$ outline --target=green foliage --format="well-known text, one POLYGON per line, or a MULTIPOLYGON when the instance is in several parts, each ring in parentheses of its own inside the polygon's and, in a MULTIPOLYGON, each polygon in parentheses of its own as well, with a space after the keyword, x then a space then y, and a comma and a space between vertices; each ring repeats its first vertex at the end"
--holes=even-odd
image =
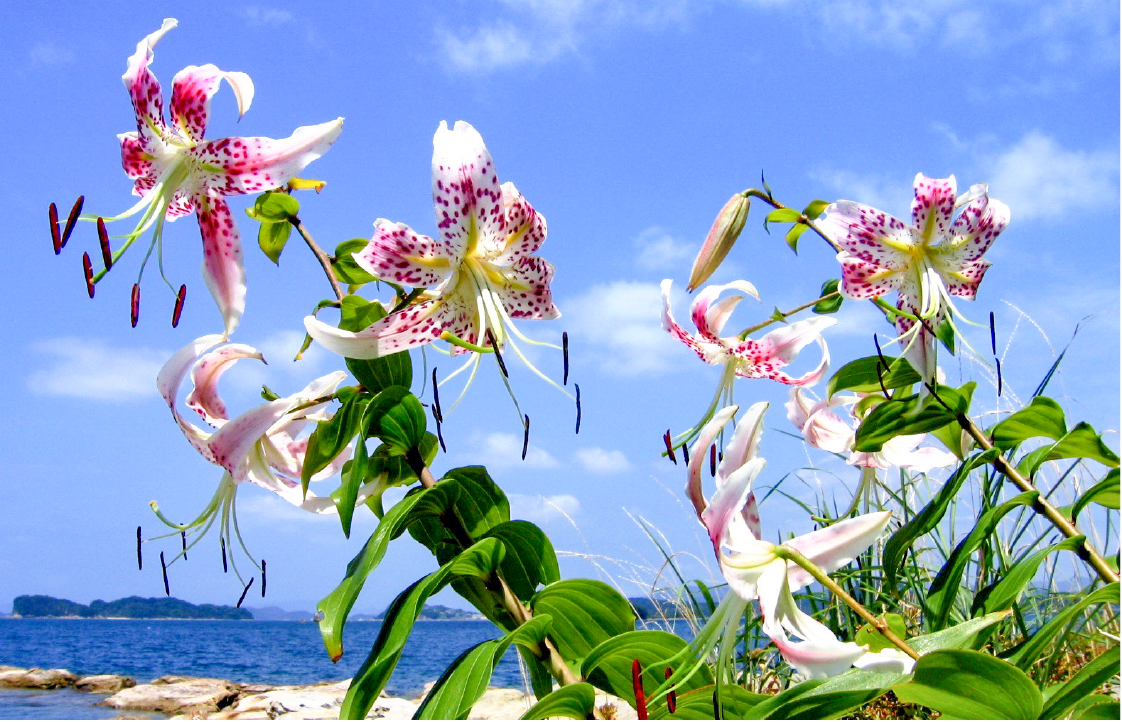
POLYGON ((1119 470, 1115 468, 1110 470, 1105 477, 1085 492, 1072 506, 1070 513, 1072 519, 1078 518, 1081 511, 1088 505, 1092 503, 1112 509, 1119 510, 1119 470))
MULTIPOLYGON (((589 652, 581 665, 581 676, 595 686, 626 701, 634 708, 635 702, 632 666, 634 660, 638 660, 642 670, 643 689, 648 696, 649 711, 652 716, 666 704, 666 697, 651 701, 649 697, 666 679, 667 660, 675 657, 687 647, 685 640, 671 633, 657 630, 642 630, 625 632, 604 641, 589 652)), ((697 672, 677 685, 675 689, 680 694, 696 688, 713 684, 713 677, 707 666, 702 666, 697 672)))
POLYGON ((595 647, 609 638, 634 630, 635 617, 626 599, 615 590, 603 582, 585 579, 561 580, 546 587, 534 596, 530 606, 535 614, 550 614, 554 621, 550 635, 564 660, 579 669, 583 660, 595 647))
POLYGON ((1036 574, 1041 564, 1049 554, 1062 550, 1077 552, 1082 549, 1085 537, 1077 536, 1069 538, 1050 546, 1027 555, 1007 570, 999 581, 992 586, 982 590, 975 598, 972 607, 973 614, 979 611, 988 612, 1009 608, 1017 599, 1036 574))
POLYGON ((286 193, 278 192, 267 192, 258 196, 253 207, 246 211, 249 216, 259 221, 258 245, 269 259, 278 265, 280 256, 290 236, 292 228, 290 221, 296 218, 299 211, 299 201, 286 193))
POLYGON ((517 520, 502 522, 487 530, 480 538, 497 538, 503 542, 506 552, 502 566, 503 576, 517 598, 524 601, 532 598, 539 585, 549 585, 561 579, 555 552, 547 535, 535 525, 526 521, 517 520))
POLYGON ((885 442, 897 436, 924 433, 936 430, 956 421, 957 417, 968 412, 972 394, 976 386, 975 382, 969 382, 958 389, 943 386, 939 386, 927 397, 917 394, 898 399, 892 399, 875 407, 865 418, 856 433, 853 448, 857 451, 875 452, 880 450, 885 442))
POLYGON ((1038 396, 1033 398, 1029 406, 1022 408, 994 426, 989 432, 995 446, 1004 450, 1011 449, 1025 440, 1042 436, 1057 440, 1067 433, 1063 410, 1056 401, 1046 397, 1038 396))
POLYGON ((1100 604, 1118 603, 1120 594, 1120 584, 1115 582, 1092 592, 1075 602, 1067 605, 1010 654, 1007 659, 1024 671, 1028 671, 1053 643, 1062 643, 1061 634, 1067 630, 1075 617, 1089 607, 1100 604))
POLYGON ((1045 702, 1040 719, 1062 719, 1081 700, 1087 697, 1118 674, 1120 658, 1118 646, 1113 646, 1105 653, 1095 657, 1078 671, 1073 677, 1066 682, 1052 687, 1044 692, 1045 702))
POLYGON ((331 262, 333 271, 341 282, 353 286, 360 286, 377 280, 376 278, 358 265, 353 258, 353 253, 360 251, 369 243, 369 239, 356 238, 343 242, 337 246, 331 262))
POLYGON ((1037 719, 1043 707, 1043 699, 1032 680, 1016 667, 988 654, 967 650, 943 650, 922 656, 916 664, 911 680, 893 687, 896 696, 902 701, 931 708, 948 716, 961 719, 1037 719))
POLYGON ((751 717, 757 719, 819 719, 836 718, 879 697, 890 682, 901 678, 899 674, 871 673, 860 670, 853 670, 830 680, 813 679, 804 681, 768 698, 751 709, 751 717))
POLYGON ((563 718, 584 720, 593 718, 593 711, 595 707, 595 689, 588 683, 581 682, 562 687, 543 697, 520 718, 528 720, 563 718))
MULTIPOLYGON (((867 645, 872 652, 878 652, 886 649, 895 648, 894 644, 872 624, 867 623, 859 628, 854 636, 854 642, 859 645, 867 645)), ((892 632, 902 639, 907 639, 907 627, 904 619, 901 615, 894 613, 889 613, 882 616, 892 632)))
POLYGON ((830 379, 827 386, 827 397, 831 397, 838 392, 846 390, 862 393, 871 393, 899 388, 909 387, 922 380, 919 375, 904 358, 871 356, 849 362, 836 371, 830 379))
MULTIPOLYGON (((820 298, 832 294, 838 294, 831 298, 819 301, 812 308, 813 312, 819 314, 828 314, 837 312, 840 308, 844 299, 838 291, 840 279, 830 279, 823 283, 819 293, 820 298)), ((806 226, 795 226, 798 228, 806 226)))

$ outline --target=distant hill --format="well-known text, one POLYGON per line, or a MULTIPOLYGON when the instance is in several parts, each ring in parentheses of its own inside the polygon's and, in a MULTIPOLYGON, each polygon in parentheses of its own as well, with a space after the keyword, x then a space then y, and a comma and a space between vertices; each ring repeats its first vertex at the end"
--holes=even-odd
POLYGON ((212 619, 247 620, 253 618, 248 610, 208 604, 197 605, 174 598, 143 598, 134 596, 109 602, 95 600, 89 606, 44 595, 23 595, 15 598, 13 602, 13 616, 27 617, 138 618, 212 619))
MULTIPOLYGON (((417 620, 426 621, 453 620, 465 621, 486 619, 483 615, 474 611, 468 611, 435 604, 431 605, 425 605, 417 620)), ((354 621, 379 621, 384 619, 385 611, 380 615, 370 615, 356 614, 349 618, 354 621)))

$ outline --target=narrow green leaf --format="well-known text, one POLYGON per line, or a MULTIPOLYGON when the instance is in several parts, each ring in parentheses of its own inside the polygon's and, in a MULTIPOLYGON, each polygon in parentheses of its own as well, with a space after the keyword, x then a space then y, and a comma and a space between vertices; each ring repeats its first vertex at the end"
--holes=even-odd
POLYGON ((1118 510, 1120 498, 1119 470, 1115 468, 1110 470, 1103 479, 1082 494, 1078 500, 1072 505, 1071 514, 1072 519, 1077 518, 1079 514, 1088 504, 1093 503, 1112 509, 1118 510))
POLYGON ((834 297, 820 301, 813 306, 812 311, 818 314, 828 314, 837 312, 840 308, 844 299, 840 293, 838 293, 839 279, 828 279, 822 286, 819 293, 820 297, 826 296, 833 293, 837 293, 834 297))
POLYGON ((1063 632, 1074 617, 1088 607, 1098 604, 1118 603, 1120 594, 1120 584, 1115 582, 1092 592, 1062 609, 1038 630, 1024 643, 1008 656, 1009 661, 1025 671, 1029 670, 1058 636, 1063 632))
POLYGON ((955 330, 951 322, 949 317, 945 317, 935 329, 935 336, 952 355, 955 353, 955 330))
POLYGON ((906 675, 895 673, 874 672, 852 669, 843 674, 828 680, 807 680, 751 708, 751 717, 758 719, 832 719, 841 717, 855 709, 876 699, 886 692, 891 685, 906 679, 906 675))
POLYGON ((803 210, 801 214, 812 220, 817 219, 824 211, 828 207, 829 203, 822 200, 811 201, 803 210))
POLYGON ((369 401, 368 397, 355 395, 343 402, 341 408, 328 420, 319 422, 309 437, 301 475, 301 484, 306 495, 310 478, 327 467, 347 446, 359 430, 359 423, 369 401))
POLYGON ((1036 396, 1029 405, 1012 414, 994 426, 990 432, 994 444, 1001 449, 1009 449, 1030 438, 1045 437, 1057 440, 1063 437, 1067 432, 1063 411, 1057 402, 1047 397, 1036 396))
POLYGON ((1008 608, 1016 601, 1026 586, 1036 574, 1041 564, 1048 555, 1054 552, 1064 550, 1076 552, 1081 549, 1085 540, 1085 536, 1076 536, 1062 541, 1056 544, 1028 555, 1008 569, 997 584, 983 590, 975 597, 972 607, 972 612, 983 611, 987 613, 1008 608))
POLYGON ((764 695, 750 692, 736 685, 726 683, 718 686, 711 684, 676 695, 676 712, 670 713, 666 705, 661 704, 651 710, 651 719, 684 720, 710 720, 715 719, 714 701, 715 695, 719 695, 720 708, 724 719, 752 719, 751 714, 755 706, 771 698, 771 695, 764 695))
POLYGON ((351 525, 359 489, 363 485, 369 466, 365 443, 360 442, 355 445, 354 457, 344 464, 341 476, 341 486, 330 495, 335 504, 345 537, 350 538, 351 525))
POLYGON ((1122 711, 1119 700, 1111 699, 1109 697, 1103 700, 1097 700, 1083 708, 1076 719, 1081 720, 1118 720, 1122 715, 1122 711))
MULTIPOLYGON (((602 642, 589 652, 581 665, 581 677, 598 688, 627 701, 631 706, 635 706, 632 666, 634 660, 638 660, 642 669, 643 688, 649 695, 665 682, 665 660, 672 658, 688 646, 685 640, 671 633, 657 630, 642 630, 622 633, 602 642)), ((675 688, 679 694, 699 687, 713 684, 713 678, 708 665, 703 665, 693 676, 685 680, 675 688)), ((653 716, 658 708, 665 705, 665 697, 650 702, 649 711, 653 716)))
POLYGON ((585 579, 571 579, 557 582, 546 587, 535 595, 531 601, 531 609, 536 613, 550 614, 554 621, 551 636, 563 658, 574 667, 579 667, 591 650, 607 639, 634 630, 635 618, 630 605, 615 589, 600 581, 585 579))
POLYGON ((846 390, 871 393, 881 391, 883 387, 888 390, 910 386, 920 381, 921 377, 905 359, 885 356, 883 362, 888 364, 886 371, 879 356, 870 356, 847 363, 834 373, 827 385, 827 397, 832 397, 835 393, 846 390))
POLYGON ((911 681, 892 687, 896 695, 903 702, 922 705, 958 719, 1037 719, 1043 706, 1043 700, 1034 683, 1021 670, 991 655, 969 650, 941 650, 922 656, 916 664, 911 681))
POLYGON ((582 682, 561 687, 541 699, 520 718, 526 720, 541 720, 555 718, 563 718, 583 720, 593 718, 593 712, 595 705, 595 691, 591 684, 582 682))
POLYGON ((1112 468, 1117 468, 1119 464, 1118 456, 1104 443, 1100 435, 1086 422, 1081 422, 1054 443, 1035 450, 1026 455, 1018 464, 1018 469, 1021 473, 1031 477, 1044 462, 1068 458, 1088 458, 1112 468))
POLYGON ((810 227, 805 224, 795 223, 789 230, 786 235, 786 242, 792 251, 797 251, 797 246, 798 240, 805 231, 810 227))
POLYGON ((913 649, 921 654, 944 649, 979 649, 984 643, 992 627, 1010 616, 1009 611, 1001 611, 971 619, 954 626, 935 632, 911 638, 907 641, 913 649))
POLYGON ((276 223, 266 223, 260 224, 258 232, 258 244, 263 253, 275 264, 279 265, 279 259, 291 235, 292 226, 288 222, 276 223))
POLYGON ((771 211, 765 219, 769 222, 792 222, 796 221, 800 218, 801 214, 798 210, 790 208, 782 208, 771 211))
POLYGON ((1050 694, 1040 716, 1041 719, 1059 719, 1065 717, 1067 712, 1081 700, 1090 695, 1097 689, 1119 673, 1120 656, 1118 646, 1114 646, 1106 652, 1097 656, 1081 668, 1078 673, 1050 694))
POLYGON ((492 573, 502 559, 503 549, 501 541, 490 539, 478 542, 434 572, 412 584, 395 599, 388 609, 371 652, 355 674, 340 709, 340 719, 364 719, 394 670, 413 626, 427 599, 446 585, 450 577, 461 576, 486 577, 492 573))

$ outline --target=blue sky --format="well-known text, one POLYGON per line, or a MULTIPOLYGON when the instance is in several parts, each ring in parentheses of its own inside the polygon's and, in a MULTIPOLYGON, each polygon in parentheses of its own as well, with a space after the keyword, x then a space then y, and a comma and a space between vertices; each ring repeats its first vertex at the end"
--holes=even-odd
MULTIPOLYGON (((0 12, 0 36, 9 58, 3 80, 9 177, 0 200, 10 250, 1 294, 5 313, 4 503, 0 511, 0 611, 18 594, 49 594, 81 601, 163 593, 153 544, 143 573, 134 568, 134 527, 159 531, 146 503, 155 498, 170 517, 187 520, 205 505, 221 475, 188 447, 155 391, 154 375, 169 354, 195 337, 222 329, 199 277, 200 243, 194 219, 181 219, 166 230, 165 264, 173 281, 190 288, 182 323, 169 327, 173 296, 148 269, 139 328, 128 327, 129 292, 139 267, 139 249, 129 253, 88 300, 80 269, 82 250, 96 251, 94 229, 83 224, 57 260, 50 249, 45 209, 86 194, 86 211, 110 215, 133 204, 114 135, 136 127, 120 75, 137 42, 170 15, 180 24, 160 42, 153 68, 167 90, 180 67, 207 62, 252 76, 257 96, 240 124, 228 88, 215 97, 209 135, 287 136, 296 127, 346 117, 341 139, 304 174, 329 181, 323 195, 304 198, 302 217, 323 246, 369 235, 378 216, 435 234, 429 186, 432 136, 440 121, 468 120, 482 133, 501 179, 513 181, 550 224, 542 254, 558 268, 552 288, 563 318, 520 326, 535 339, 571 338, 573 378, 582 388, 585 421, 575 437, 571 402, 527 373, 514 371, 514 386, 535 430, 525 463, 516 415, 490 364, 443 427, 449 450, 435 468, 484 462, 511 497, 515 512, 550 531, 567 574, 600 575, 634 594, 657 580, 662 559, 635 520, 661 530, 691 575, 713 579, 700 528, 682 499, 683 470, 658 457, 662 432, 691 425, 709 402, 718 375, 660 329, 658 283, 667 277, 683 288, 691 261, 718 209, 733 192, 758 185, 761 169, 779 199, 798 206, 815 198, 858 200, 906 217, 914 174, 956 175, 961 189, 980 181, 1012 208, 1012 222, 986 257, 994 262, 975 303, 959 307, 978 322, 995 312, 1008 389, 1026 396, 1086 316, 1053 388, 1072 416, 1115 431, 1119 422, 1119 16, 1116 2, 925 2, 737 0, 465 0, 457 2, 221 3, 8 4, 0 12)), ((288 394, 341 364, 320 348, 292 365, 305 314, 330 291, 304 248, 293 243, 276 268, 256 250, 254 225, 242 218, 249 286, 246 316, 233 339, 263 349, 268 367, 244 361, 222 381, 231 408, 248 409, 262 383, 288 394)), ((254 553, 269 560, 269 603, 307 610, 333 587, 374 524, 366 513, 347 542, 334 518, 311 518, 257 488, 239 493, 241 527, 254 553)), ((737 310, 741 328, 807 300, 838 267, 828 247, 806 235, 798 257, 762 230, 759 206, 715 282, 747 278, 762 294, 737 310)), ((854 478, 784 437, 786 389, 765 381, 740 381, 738 401, 770 400, 762 487, 793 471, 783 490, 810 498, 820 489, 845 501, 854 478)), ((197 602, 234 603, 241 588, 221 572, 216 538, 172 570, 172 594, 197 602)), ((357 607, 375 611, 433 565, 425 553, 405 539, 395 546, 357 607)), ((827 338, 836 363, 870 353, 871 308, 852 302, 827 338)), ((805 532, 811 522, 776 495, 762 508, 767 533, 805 532)), ((984 407, 1003 408, 979 365, 943 357, 949 375, 982 380, 984 407)), ((559 378, 560 358, 539 352, 535 362, 559 378)), ((987 331, 970 331, 976 350, 987 351, 987 331)), ((794 369, 810 369, 818 353, 810 348, 794 369)), ((679 321, 688 319, 685 294, 675 300, 679 321)), ((234 198, 238 218, 251 199, 234 198)))

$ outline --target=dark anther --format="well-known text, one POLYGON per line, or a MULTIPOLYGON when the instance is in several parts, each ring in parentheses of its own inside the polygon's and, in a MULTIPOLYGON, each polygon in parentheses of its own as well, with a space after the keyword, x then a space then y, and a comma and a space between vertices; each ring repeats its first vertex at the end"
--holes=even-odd
POLYGON ((88 253, 83 253, 83 268, 88 294, 91 299, 94 297, 95 289, 92 268, 92 264, 88 253))
MULTIPOLYGON (((676 710, 676 692, 670 689, 667 693, 667 704, 668 710, 672 715, 676 710)), ((667 681, 672 677, 672 668, 668 667, 665 670, 664 677, 667 681)))
POLYGON ((164 589, 165 587, 165 595, 170 597, 170 589, 165 559, 163 551, 160 554, 160 558, 162 570, 164 589))
POLYGON ((575 391, 576 411, 576 418, 575 433, 579 434, 582 413, 581 404, 580 391, 579 384, 574 384, 575 391))
POLYGON ((135 283, 132 290, 130 306, 131 322, 132 327, 136 327, 139 315, 140 291, 139 283, 135 283))
POLYGON ((186 286, 182 284, 177 294, 172 317, 172 327, 176 328, 180 320, 186 297, 186 286))
POLYGON ((72 208, 65 224, 60 241, 59 249, 65 246, 80 215, 84 202, 84 196, 79 196, 72 208))
POLYGON ((263 558, 261 561, 261 570, 262 578, 261 593, 261 597, 264 598, 266 593, 266 562, 263 558))
MULTIPOLYGON (((442 423, 440 419, 436 417, 436 432, 437 436, 441 449, 445 453, 447 453, 446 445, 443 439, 442 434, 442 423)), ((435 408, 434 410, 434 416, 435 414, 435 408)))
POLYGON ((991 346, 992 353, 996 356, 996 341, 995 318, 994 314, 991 310, 989 313, 989 323, 991 346))
POLYGON ((103 219, 99 217, 97 220, 97 229, 102 258, 105 269, 108 270, 112 267, 113 260, 110 246, 109 237, 103 219))
POLYGON ((683 444, 682 448, 682 452, 685 465, 689 466, 689 455, 688 444, 683 444))
POLYGON ((252 586, 255 580, 252 576, 250 580, 243 589, 243 591, 236 605, 236 608, 240 608, 249 590, 252 586))
POLYGON ((52 202, 49 206, 49 220, 54 251, 57 256, 60 253, 62 246, 58 222, 57 206, 52 202))
POLYGON ((996 369, 997 375, 997 395, 1000 397, 1002 393, 1003 386, 1003 382, 1001 368, 1001 364, 1000 359, 995 356, 996 369))
POLYGON ((677 462, 672 443, 669 429, 663 434, 663 439, 669 459, 677 466, 677 462))
POLYGON ((528 415, 524 415, 524 438, 522 452, 521 456, 522 460, 525 460, 527 453, 530 427, 530 423, 528 415))
POLYGON ((562 337, 563 363, 563 385, 567 385, 567 382, 569 374, 569 356, 568 337, 567 332, 563 332, 562 337))
POLYGON ((879 343, 879 338, 875 332, 873 338, 878 357, 881 363, 887 368, 888 366, 879 343))
POLYGON ((137 538, 137 553, 138 569, 141 570, 143 569, 142 549, 142 534, 141 527, 138 525, 136 534, 137 538))
POLYGON ((181 536, 182 552, 184 560, 188 559, 187 558, 187 543, 185 530, 181 530, 181 536))
POLYGON ((433 415, 438 424, 442 421, 442 413, 440 405, 439 393, 437 379, 437 368, 435 366, 432 371, 433 391, 433 415))
POLYGON ((486 337, 494 352, 501 372, 504 377, 508 377, 507 368, 499 350, 499 348, 491 329, 489 327, 486 331, 486 337))
POLYGON ((223 568, 224 573, 228 573, 228 568, 226 552, 226 544, 224 538, 220 538, 221 551, 223 568))
POLYGON ((711 476, 715 476, 716 472, 717 458, 717 450, 715 444, 710 447, 710 468, 711 476))
POLYGON ((634 659, 631 668, 633 687, 635 699, 635 707, 638 720, 648 720, 649 718, 647 710, 645 694, 643 686, 641 665, 639 659, 634 659))

